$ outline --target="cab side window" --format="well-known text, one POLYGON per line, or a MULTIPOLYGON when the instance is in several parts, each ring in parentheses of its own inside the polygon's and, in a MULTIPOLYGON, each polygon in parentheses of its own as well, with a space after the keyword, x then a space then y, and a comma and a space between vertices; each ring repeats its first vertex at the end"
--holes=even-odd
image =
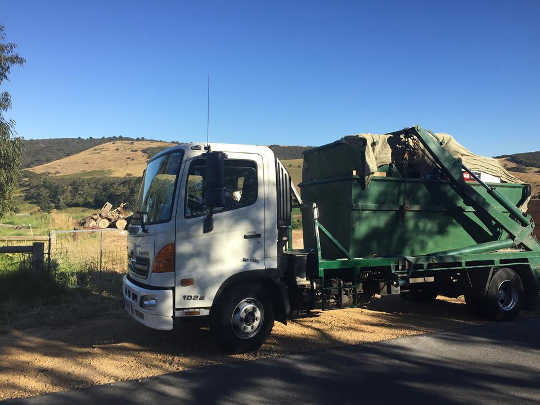
MULTIPOLYGON (((225 162, 225 177, 224 181, 225 191, 225 207, 216 213, 232 210, 248 206, 255 203, 257 200, 258 189, 257 166, 255 161, 234 159, 227 159, 225 162)), ((191 164, 188 174, 186 187, 185 216, 186 218, 203 216, 207 214, 207 209, 204 197, 204 180, 206 164, 205 159, 196 159, 191 164)))

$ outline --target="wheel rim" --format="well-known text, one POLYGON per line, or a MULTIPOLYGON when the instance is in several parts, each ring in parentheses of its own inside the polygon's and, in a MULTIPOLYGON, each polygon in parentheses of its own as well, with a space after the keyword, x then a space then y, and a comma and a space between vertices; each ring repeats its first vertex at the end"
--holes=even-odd
POLYGON ((507 312, 512 310, 516 307, 518 300, 518 292, 516 288, 512 284, 511 280, 504 280, 499 286, 497 296, 497 303, 500 309, 507 312))
POLYGON ((256 298, 245 298, 236 305, 231 317, 231 323, 233 332, 239 339, 248 339, 256 336, 263 324, 264 318, 264 310, 262 305, 256 298))

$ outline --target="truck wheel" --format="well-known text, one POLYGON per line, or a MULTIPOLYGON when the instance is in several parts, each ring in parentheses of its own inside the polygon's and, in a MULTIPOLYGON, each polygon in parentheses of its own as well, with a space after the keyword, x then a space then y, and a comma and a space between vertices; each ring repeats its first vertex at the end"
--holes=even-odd
POLYGON ((520 276, 512 269, 508 268, 502 268, 496 272, 490 280, 485 300, 485 308, 489 317, 495 320, 513 320, 519 313, 521 308, 524 295, 523 287, 520 276))
POLYGON ((251 284, 229 288, 216 304, 211 317, 211 328, 218 345, 225 351, 231 353, 241 353, 257 350, 269 335, 274 325, 274 314, 272 302, 268 296, 262 290, 262 286, 251 284))

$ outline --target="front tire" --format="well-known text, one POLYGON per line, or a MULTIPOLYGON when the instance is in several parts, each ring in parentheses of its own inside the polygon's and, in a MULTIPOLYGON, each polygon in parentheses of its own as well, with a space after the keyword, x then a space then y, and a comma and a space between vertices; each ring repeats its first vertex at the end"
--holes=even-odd
POLYGON ((261 286, 257 284, 247 284, 230 287, 221 297, 216 304, 211 316, 211 329, 218 345, 225 351, 229 353, 242 353, 258 350, 269 335, 274 325, 274 312, 272 302, 261 286))

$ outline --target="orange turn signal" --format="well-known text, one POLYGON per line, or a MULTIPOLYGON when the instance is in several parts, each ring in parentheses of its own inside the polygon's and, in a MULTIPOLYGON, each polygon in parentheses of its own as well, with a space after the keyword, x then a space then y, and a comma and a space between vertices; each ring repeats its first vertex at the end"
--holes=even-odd
POLYGON ((190 286, 194 284, 194 280, 191 278, 187 278, 185 279, 181 279, 181 286, 190 286))
POLYGON ((175 248, 173 243, 170 243, 161 248, 157 255, 156 255, 153 267, 153 273, 157 273, 174 272, 174 264, 175 248))

